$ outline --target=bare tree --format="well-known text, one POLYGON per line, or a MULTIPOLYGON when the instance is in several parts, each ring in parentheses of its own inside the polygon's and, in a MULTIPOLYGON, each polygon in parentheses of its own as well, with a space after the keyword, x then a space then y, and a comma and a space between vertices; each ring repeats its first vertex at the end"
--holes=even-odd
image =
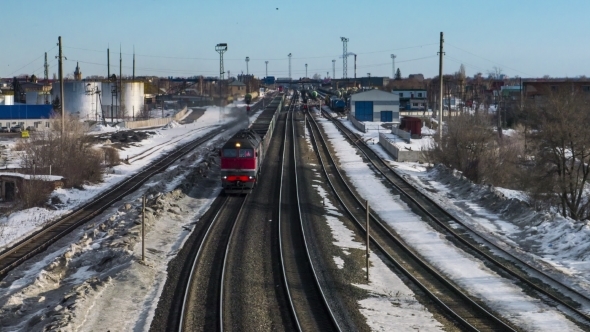
POLYGON ((92 148, 92 138, 86 134, 87 127, 75 117, 66 114, 64 137, 61 133, 61 117, 52 117, 50 130, 43 130, 31 133, 31 137, 26 141, 22 141, 20 149, 24 151, 22 159, 22 167, 29 170, 36 170, 48 172, 51 166, 54 175, 60 175, 66 178, 66 187, 79 187, 88 182, 98 182, 102 180, 101 165, 103 158, 100 152, 92 148))
POLYGON ((442 141, 435 134, 434 138, 435 142, 433 149, 428 154, 431 161, 437 163, 442 163, 450 168, 459 170, 468 178, 477 183, 489 183, 512 188, 513 179, 518 173, 518 157, 521 153, 522 149, 517 140, 511 141, 499 141, 490 124, 487 116, 481 115, 476 117, 466 113, 460 113, 447 121, 444 130, 442 141))
POLYGON ((549 201, 554 197, 558 197, 558 204, 561 214, 576 220, 584 220, 590 218, 590 204, 586 193, 588 178, 590 174, 590 132, 588 128, 590 124, 590 104, 587 96, 572 87, 561 86, 558 91, 546 91, 547 97, 527 106, 525 113, 530 125, 533 130, 530 136, 533 147, 532 151, 534 163, 531 174, 533 178, 531 191, 537 198, 546 197, 549 201))
POLYGON ((499 80, 502 79, 503 72, 501 68, 499 67, 494 66, 492 70, 488 70, 488 77, 495 80, 499 80))

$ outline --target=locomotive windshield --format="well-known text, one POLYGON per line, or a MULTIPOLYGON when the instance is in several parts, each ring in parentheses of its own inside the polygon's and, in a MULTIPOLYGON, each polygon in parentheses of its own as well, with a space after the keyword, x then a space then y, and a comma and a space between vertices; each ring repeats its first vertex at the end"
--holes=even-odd
POLYGON ((243 158, 248 157, 253 157, 253 150, 251 149, 240 149, 239 152, 239 157, 243 158))
POLYGON ((250 149, 246 148, 244 149, 223 149, 223 157, 234 158, 238 157, 238 154, 240 158, 249 158, 254 156, 254 154, 253 149, 250 149))
POLYGON ((234 158, 237 157, 238 153, 237 154, 237 149, 223 149, 223 156, 226 157, 234 158))

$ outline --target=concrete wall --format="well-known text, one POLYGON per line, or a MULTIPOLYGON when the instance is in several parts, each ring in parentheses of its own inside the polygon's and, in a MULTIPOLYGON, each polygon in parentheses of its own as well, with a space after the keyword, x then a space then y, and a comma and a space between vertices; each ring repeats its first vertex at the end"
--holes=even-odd
POLYGON ((354 116, 352 112, 349 112, 348 114, 348 118, 351 122, 355 128, 364 133, 366 133, 366 127, 364 123, 357 120, 354 116))
POLYGON ((426 160, 423 151, 412 151, 403 149, 396 145, 391 136, 386 134, 380 133, 379 136, 379 143, 396 161, 401 162, 425 162, 426 160))
POLYGON ((133 129, 141 128, 150 127, 164 126, 172 121, 178 121, 186 115, 188 108, 186 107, 172 117, 160 118, 156 118, 144 120, 136 121, 126 121, 121 123, 124 128, 133 129))
POLYGON ((392 134, 396 135, 404 140, 409 143, 411 138, 411 134, 410 133, 398 128, 394 127, 392 129, 392 134))

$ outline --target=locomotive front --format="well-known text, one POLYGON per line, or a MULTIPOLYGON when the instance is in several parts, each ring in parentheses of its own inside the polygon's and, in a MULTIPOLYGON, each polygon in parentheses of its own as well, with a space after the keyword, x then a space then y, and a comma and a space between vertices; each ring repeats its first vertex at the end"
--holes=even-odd
POLYGON ((221 178, 222 186, 225 192, 230 194, 239 193, 250 193, 256 184, 259 166, 259 156, 260 140, 259 136, 250 131, 244 131, 235 135, 224 145, 221 151, 221 178))

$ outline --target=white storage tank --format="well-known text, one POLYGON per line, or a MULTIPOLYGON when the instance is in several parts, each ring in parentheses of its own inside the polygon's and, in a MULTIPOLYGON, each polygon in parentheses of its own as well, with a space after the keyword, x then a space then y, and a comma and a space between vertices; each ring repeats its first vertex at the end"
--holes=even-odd
POLYGON ((26 104, 29 105, 41 105, 46 104, 46 96, 47 98, 48 103, 51 103, 51 97, 49 93, 50 92, 34 91, 30 91, 26 93, 26 104))
MULTIPOLYGON (((66 112, 80 117, 80 119, 87 120, 100 120, 100 103, 98 99, 97 89, 101 91, 101 82, 73 81, 66 81, 64 84, 64 107, 66 112)), ((51 102, 60 96, 60 86, 59 82, 52 83, 51 102)))
POLYGON ((111 90, 117 84, 115 83, 106 82, 102 83, 103 99, 103 108, 108 121, 112 115, 115 118, 121 119, 124 118, 133 118, 139 116, 144 105, 144 82, 124 82, 122 83, 121 94, 121 106, 119 103, 118 96, 113 96, 111 90), (119 112, 119 107, 122 111, 119 112), (111 102, 113 106, 111 108, 111 102))
POLYGON ((0 99, 0 104, 3 105, 14 105, 14 95, 3 95, 3 100, 0 99))

